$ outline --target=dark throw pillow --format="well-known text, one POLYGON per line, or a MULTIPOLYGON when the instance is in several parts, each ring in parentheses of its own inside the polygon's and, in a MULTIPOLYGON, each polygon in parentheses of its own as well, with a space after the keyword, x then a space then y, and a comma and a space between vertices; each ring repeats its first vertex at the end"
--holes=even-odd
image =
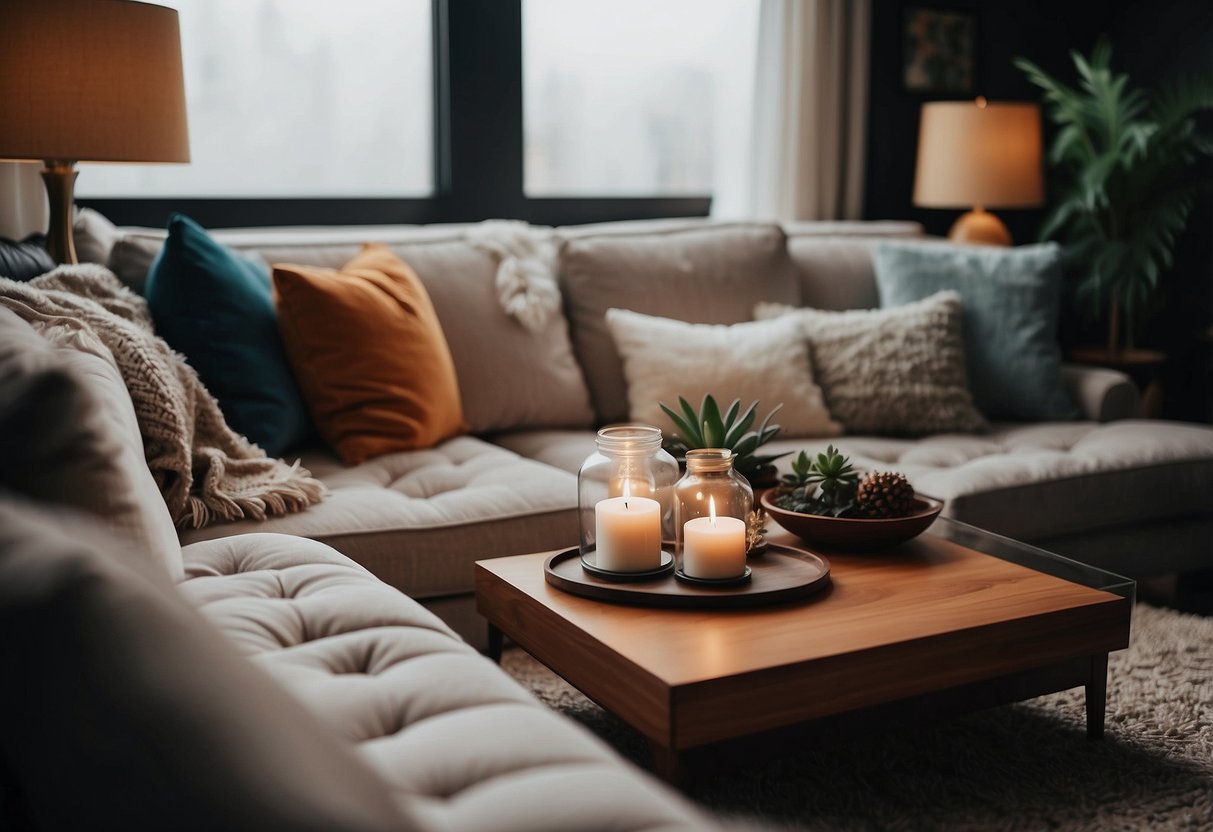
POLYGON ((173 214, 168 226, 168 237, 150 269, 144 291, 159 335, 188 360, 217 400, 230 426, 273 456, 279 456, 310 433, 309 413, 297 386, 280 339, 269 267, 236 253, 212 239, 202 227, 184 215, 173 214))
POLYGON ((56 264, 47 251, 45 243, 45 235, 37 234, 26 237, 22 242, 0 237, 0 277, 6 277, 20 281, 28 281, 55 268, 56 264))

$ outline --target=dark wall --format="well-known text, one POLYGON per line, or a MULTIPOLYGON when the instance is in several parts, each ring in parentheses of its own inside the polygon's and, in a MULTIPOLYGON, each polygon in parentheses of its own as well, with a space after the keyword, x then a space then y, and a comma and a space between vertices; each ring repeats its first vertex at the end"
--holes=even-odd
MULTIPOLYGON (((1182 74, 1213 73, 1213 4, 1206 0, 1117 0, 1096 4, 1043 0, 1022 0, 1018 2, 873 0, 868 156, 865 196, 865 218, 909 218, 922 222, 930 234, 945 235, 960 211, 921 209, 911 205, 919 114, 923 102, 947 97, 905 92, 902 83, 902 19, 907 6, 927 6, 975 13, 977 20, 977 93, 993 100, 1040 100, 1039 93, 1011 63, 1016 56, 1025 56, 1060 78, 1073 79, 1070 49, 1087 54, 1101 34, 1109 34, 1113 48, 1113 66, 1147 88, 1182 74)), ((1213 368, 1210 326, 1213 322, 1213 194, 1204 193, 1177 248, 1175 268, 1168 276, 1164 307, 1144 336, 1143 345, 1165 350, 1170 357, 1165 372, 1166 416, 1209 422, 1213 368)), ((1068 306, 1060 335, 1065 346, 1099 342, 1103 336, 1103 323, 1084 321, 1068 306)), ((1041 210, 997 210, 1018 244, 1036 240, 1043 214, 1041 210)), ((1051 136, 1051 125, 1046 124, 1046 143, 1051 136)))
MULTIPOLYGON (((1170 417, 1202 421, 1213 420, 1213 227, 1213 190, 1205 189, 1189 218, 1188 227, 1177 243, 1174 268, 1167 277, 1163 308, 1145 335, 1146 344, 1167 352, 1169 359, 1164 372, 1165 413, 1170 417)), ((1147 85, 1190 74, 1213 76, 1213 2, 1120 2, 1109 32, 1114 48, 1114 59, 1129 76, 1147 85)), ((1199 175, 1213 185, 1213 160, 1205 159, 1199 175)), ((1201 124, 1213 130, 1213 113, 1206 113, 1201 124)))

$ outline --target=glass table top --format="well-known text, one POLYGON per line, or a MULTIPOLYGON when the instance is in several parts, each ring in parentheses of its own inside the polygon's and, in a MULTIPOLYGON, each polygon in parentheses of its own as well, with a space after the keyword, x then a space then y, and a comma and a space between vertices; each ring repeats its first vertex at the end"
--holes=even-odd
POLYGON ((937 536, 975 550, 1042 573, 1081 585, 1105 591, 1126 598, 1132 603, 1135 597, 1136 584, 1134 580, 1010 538, 987 531, 971 525, 941 516, 927 531, 937 536))

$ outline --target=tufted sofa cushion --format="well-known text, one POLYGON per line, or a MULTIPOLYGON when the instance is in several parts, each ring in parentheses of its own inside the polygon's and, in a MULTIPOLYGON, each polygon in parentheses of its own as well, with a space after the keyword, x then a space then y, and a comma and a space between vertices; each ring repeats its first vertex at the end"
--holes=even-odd
POLYGON ((390 785, 411 816, 432 829, 557 830, 710 829, 711 822, 661 786, 633 770, 587 732, 537 704, 531 696, 422 607, 325 545, 274 534, 254 534, 192 544, 183 549, 187 579, 179 586, 187 598, 246 655, 277 679, 321 719, 351 743, 390 785))
POLYGON ((182 535, 185 543, 254 531, 294 534, 326 542, 416 599, 471 592, 473 584, 473 562, 483 557, 522 553, 575 545, 578 536, 575 475, 529 460, 478 438, 458 437, 431 449, 388 454, 351 467, 344 466, 328 451, 304 452, 301 462, 331 490, 328 498, 308 511, 260 522, 215 525, 182 535))

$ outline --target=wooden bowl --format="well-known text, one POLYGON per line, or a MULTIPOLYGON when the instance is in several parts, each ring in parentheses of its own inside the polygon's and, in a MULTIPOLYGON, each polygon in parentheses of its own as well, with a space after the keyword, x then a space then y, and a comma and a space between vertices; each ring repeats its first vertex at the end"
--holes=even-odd
POLYGON ((919 535, 931 525, 942 510, 943 501, 917 494, 914 499, 915 511, 904 517, 885 519, 842 518, 801 513, 781 508, 774 504, 775 490, 762 494, 760 503, 779 525, 811 544, 831 549, 846 551, 874 551, 891 547, 919 535))

